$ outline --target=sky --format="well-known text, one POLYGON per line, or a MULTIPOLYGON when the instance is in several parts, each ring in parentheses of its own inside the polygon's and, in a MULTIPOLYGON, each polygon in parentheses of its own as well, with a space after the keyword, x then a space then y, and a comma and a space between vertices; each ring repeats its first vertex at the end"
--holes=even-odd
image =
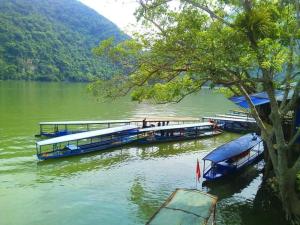
POLYGON ((138 5, 137 1, 135 0, 79 0, 83 3, 91 8, 95 10, 102 15, 110 20, 114 23, 125 32, 129 32, 134 30, 134 24, 136 24, 136 20, 133 14, 138 5))

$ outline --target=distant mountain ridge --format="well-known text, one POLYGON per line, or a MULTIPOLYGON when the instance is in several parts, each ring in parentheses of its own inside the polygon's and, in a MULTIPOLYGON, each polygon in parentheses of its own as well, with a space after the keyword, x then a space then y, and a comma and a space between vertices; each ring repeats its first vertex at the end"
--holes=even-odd
POLYGON ((114 36, 117 42, 130 38, 110 21, 93 10, 76 0, 0 0, 0 79, 18 79, 33 80, 56 81, 86 81, 90 80, 94 77, 108 77, 114 74, 115 71, 119 70, 118 66, 109 61, 105 58, 98 58, 94 56, 91 51, 100 41, 108 38, 114 36))

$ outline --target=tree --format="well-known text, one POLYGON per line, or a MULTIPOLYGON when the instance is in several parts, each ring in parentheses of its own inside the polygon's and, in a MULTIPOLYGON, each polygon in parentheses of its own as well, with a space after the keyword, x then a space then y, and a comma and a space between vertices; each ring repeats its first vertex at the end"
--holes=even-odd
POLYGON ((99 80, 92 84, 92 88, 96 93, 106 97, 114 98, 131 92, 132 98, 138 101, 149 100, 158 103, 177 102, 186 96, 199 90, 204 84, 221 85, 237 95, 244 95, 250 105, 252 114, 256 120, 266 145, 277 184, 278 194, 288 218, 299 223, 300 213, 300 200, 296 188, 296 176, 300 169, 300 156, 299 147, 296 142, 300 135, 300 129, 288 140, 284 135, 283 118, 295 108, 300 91, 299 52, 300 19, 299 6, 299 1, 253 0, 220 0, 216 1, 194 0, 183 0, 179 1, 165 0, 140 0, 140 7, 136 13, 137 17, 147 29, 145 33, 139 34, 133 39, 117 44, 111 39, 102 42, 94 51, 97 55, 105 55, 124 66, 128 72, 128 76, 117 75, 109 80, 103 81, 99 80), (265 124, 248 96, 255 91, 265 91, 269 97, 271 110, 270 119, 270 124, 265 124), (281 103, 277 102, 275 92, 280 86, 284 91, 284 97, 281 103), (288 101, 288 96, 292 82, 296 82, 292 98, 288 101))

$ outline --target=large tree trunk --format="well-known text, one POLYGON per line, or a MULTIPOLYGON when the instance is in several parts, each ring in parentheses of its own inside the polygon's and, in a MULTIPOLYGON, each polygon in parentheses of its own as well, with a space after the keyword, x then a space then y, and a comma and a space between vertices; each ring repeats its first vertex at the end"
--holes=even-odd
POLYGON ((293 171, 289 170, 287 170, 284 177, 279 177, 278 182, 280 192, 280 196, 284 209, 286 212, 289 218, 287 219, 291 219, 296 224, 300 224, 300 200, 297 195, 296 188, 296 175, 293 171))
MULTIPOLYGON (((296 185, 297 173, 293 168, 288 168, 287 158, 286 157, 286 153, 287 149, 283 148, 274 148, 274 142, 270 139, 266 141, 267 152, 270 157, 267 161, 267 162, 266 167, 271 166, 268 165, 268 161, 272 161, 271 163, 273 167, 273 171, 267 171, 271 168, 264 168, 267 169, 265 172, 266 178, 265 176, 264 180, 268 180, 272 175, 276 177, 277 185, 277 194, 279 199, 281 200, 283 209, 286 213, 287 219, 292 221, 295 224, 300 224, 300 202, 299 193, 297 193, 296 185), (273 157, 273 160, 270 159, 273 157)), ((275 146, 278 146, 277 143, 275 146)))

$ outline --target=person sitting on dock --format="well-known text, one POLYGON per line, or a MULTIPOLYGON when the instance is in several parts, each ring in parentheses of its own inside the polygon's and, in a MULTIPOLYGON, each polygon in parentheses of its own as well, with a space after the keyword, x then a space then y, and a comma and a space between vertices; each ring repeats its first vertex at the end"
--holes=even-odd
POLYGON ((147 126, 146 118, 144 118, 144 120, 142 122, 142 128, 146 128, 147 126))

